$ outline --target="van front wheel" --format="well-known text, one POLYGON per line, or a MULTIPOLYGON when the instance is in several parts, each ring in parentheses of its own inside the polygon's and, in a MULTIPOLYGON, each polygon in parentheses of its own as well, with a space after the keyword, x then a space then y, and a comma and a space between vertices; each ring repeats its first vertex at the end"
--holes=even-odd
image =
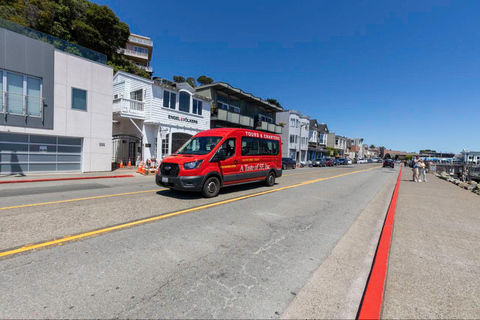
POLYGON ((265 181, 265 185, 270 187, 274 185, 275 183, 275 174, 273 172, 269 172, 265 181))
POLYGON ((202 193, 203 197, 209 198, 217 196, 219 192, 220 186, 220 182, 218 178, 214 177, 209 177, 205 182, 203 186, 202 193))

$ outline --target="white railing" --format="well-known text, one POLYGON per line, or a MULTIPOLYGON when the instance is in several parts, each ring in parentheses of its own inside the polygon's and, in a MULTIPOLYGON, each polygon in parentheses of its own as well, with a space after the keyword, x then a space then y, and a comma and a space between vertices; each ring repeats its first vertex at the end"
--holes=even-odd
POLYGON ((130 36, 129 39, 130 42, 134 42, 140 44, 146 45, 149 46, 153 46, 153 42, 150 40, 148 40, 140 38, 134 36, 130 36))
POLYGON ((8 114, 25 116, 34 117, 43 117, 43 110, 44 98, 41 97, 25 95, 17 93, 10 92, 0 91, 0 113, 8 114))
POLYGON ((130 115, 134 116, 143 117, 145 116, 144 107, 144 102, 139 101, 130 99, 120 98, 119 99, 115 99, 113 102, 113 111, 119 111, 123 114, 126 115, 130 115))
POLYGON ((148 53, 143 53, 128 49, 125 49, 123 48, 119 50, 120 52, 120 53, 131 56, 137 57, 148 60, 148 53))
POLYGON ((153 72, 153 68, 150 66, 146 66, 138 64, 136 64, 136 66, 148 72, 153 72))

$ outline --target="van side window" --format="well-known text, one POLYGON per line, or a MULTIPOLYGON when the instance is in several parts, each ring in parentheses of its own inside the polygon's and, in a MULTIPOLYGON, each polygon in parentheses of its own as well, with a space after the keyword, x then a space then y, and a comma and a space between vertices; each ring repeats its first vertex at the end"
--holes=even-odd
POLYGON ((263 146, 262 150, 262 154, 265 155, 278 155, 279 151, 279 143, 278 141, 270 140, 262 140, 262 146, 263 146))
POLYGON ((241 155, 244 156, 255 155, 259 155, 261 154, 261 150, 260 139, 256 138, 246 137, 242 137, 242 144, 241 155))
POLYGON ((226 150, 226 158, 227 159, 234 156, 235 154, 235 138, 232 138, 228 139, 223 143, 221 148, 226 150))

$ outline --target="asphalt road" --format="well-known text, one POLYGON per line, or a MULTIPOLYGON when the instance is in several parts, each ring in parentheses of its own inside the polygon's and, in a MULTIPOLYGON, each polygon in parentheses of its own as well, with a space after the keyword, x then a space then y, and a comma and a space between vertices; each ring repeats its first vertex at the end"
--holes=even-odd
POLYGON ((0 191, 0 251, 7 252, 14 248, 157 216, 172 214, 169 218, 77 240, 5 257, 0 260, 0 318, 277 318, 284 312, 297 294, 326 259, 363 211, 397 171, 374 164, 336 167, 288 170, 273 188, 253 185, 225 188, 216 199, 204 199, 196 194, 185 194, 157 188, 152 177, 65 182, 1 186, 0 191), (181 212, 194 206, 199 209, 181 212))

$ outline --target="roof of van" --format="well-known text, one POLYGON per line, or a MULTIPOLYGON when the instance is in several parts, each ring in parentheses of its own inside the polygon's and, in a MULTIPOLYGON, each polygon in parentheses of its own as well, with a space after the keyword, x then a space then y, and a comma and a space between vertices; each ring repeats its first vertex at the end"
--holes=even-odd
POLYGON ((272 135, 280 137, 280 135, 272 133, 264 132, 246 128, 213 128, 215 129, 211 129, 200 132, 198 135, 207 136, 218 135, 222 136, 231 133, 235 131, 244 131, 259 132, 257 133, 272 135))

